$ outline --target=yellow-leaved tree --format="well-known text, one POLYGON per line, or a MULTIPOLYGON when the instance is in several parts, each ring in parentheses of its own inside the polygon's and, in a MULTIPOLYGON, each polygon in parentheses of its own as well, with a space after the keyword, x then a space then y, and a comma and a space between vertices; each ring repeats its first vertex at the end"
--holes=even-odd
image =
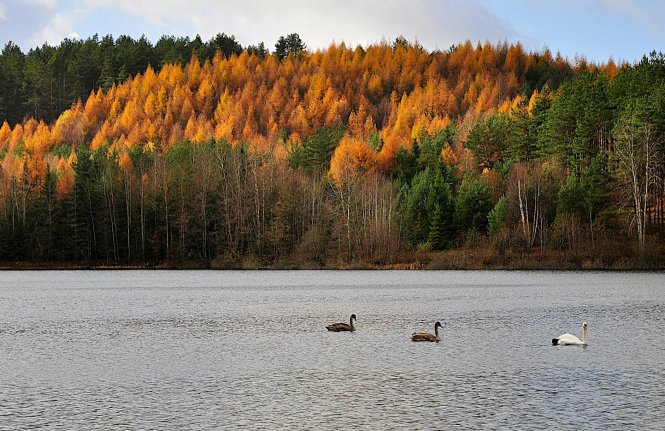
POLYGON ((355 178, 376 168, 376 155, 365 141, 345 135, 334 152, 331 160, 329 174, 333 181, 338 185, 355 178))

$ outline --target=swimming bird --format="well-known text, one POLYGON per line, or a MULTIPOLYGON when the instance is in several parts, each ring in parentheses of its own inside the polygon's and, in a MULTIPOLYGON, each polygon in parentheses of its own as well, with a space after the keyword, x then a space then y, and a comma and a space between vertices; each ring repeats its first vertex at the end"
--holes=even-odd
POLYGON ((560 336, 552 339, 552 345, 567 345, 580 346, 584 347, 588 346, 587 323, 585 320, 582 324, 582 340, 575 336, 567 333, 560 336))
POLYGON ((328 331, 337 332, 348 331, 352 332, 356 330, 353 324, 354 320, 356 320, 356 316, 357 315, 353 314, 350 317, 350 322, 349 324, 343 323, 334 323, 330 325, 326 326, 326 327, 328 331))
POLYGON ((441 322, 437 321, 434 326, 435 334, 427 333, 413 333, 411 337, 413 341, 422 341, 437 342, 442 341, 438 331, 438 327, 442 327, 441 322))

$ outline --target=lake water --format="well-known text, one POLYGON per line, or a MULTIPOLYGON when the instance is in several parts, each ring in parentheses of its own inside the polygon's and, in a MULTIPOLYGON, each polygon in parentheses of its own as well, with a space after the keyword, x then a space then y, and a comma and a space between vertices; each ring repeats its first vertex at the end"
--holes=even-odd
POLYGON ((665 430, 665 274, 617 273, 529 272, 264 271, 27 271, 0 273, 0 429, 315 429, 599 429, 665 430), (589 322, 589 348, 551 346, 551 338, 567 332, 580 336, 582 319, 589 322), (431 331, 436 320, 443 322, 441 343, 412 343, 409 335, 415 331, 431 331), (328 333, 326 324, 347 320, 352 312, 358 316, 356 333, 328 333))

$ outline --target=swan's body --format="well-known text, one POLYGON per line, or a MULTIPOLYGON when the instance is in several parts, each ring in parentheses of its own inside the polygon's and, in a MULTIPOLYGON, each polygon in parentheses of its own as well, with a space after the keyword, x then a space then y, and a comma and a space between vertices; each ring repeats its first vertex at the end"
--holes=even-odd
POLYGON ((435 334, 427 333, 413 333, 411 337, 413 342, 423 341, 434 342, 438 342, 442 340, 439 334, 438 327, 442 327, 441 323, 437 321, 434 327, 435 334))
POLYGON ((355 328, 353 324, 354 320, 356 320, 356 316, 357 315, 353 314, 350 317, 350 322, 349 324, 345 323, 334 323, 330 325, 326 326, 326 327, 328 331, 337 332, 349 331, 351 332, 355 331, 355 328))
POLYGON ((567 333, 552 339, 552 345, 565 345, 580 346, 584 347, 588 346, 587 322, 582 322, 582 337, 581 341, 578 337, 567 333))

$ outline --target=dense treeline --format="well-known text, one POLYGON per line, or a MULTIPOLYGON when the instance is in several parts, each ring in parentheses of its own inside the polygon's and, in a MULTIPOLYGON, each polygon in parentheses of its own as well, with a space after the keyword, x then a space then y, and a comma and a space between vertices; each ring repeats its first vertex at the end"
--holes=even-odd
MULTIPOLYGON (((5 45, 0 56, 0 75, 3 79, 0 83, 0 118, 13 124, 21 121, 27 116, 50 123, 77 100, 85 100, 92 90, 102 89, 107 90, 117 83, 122 83, 131 76, 144 72, 149 65, 159 70, 165 64, 185 64, 194 52, 200 62, 211 60, 218 51, 225 57, 239 54, 244 50, 234 37, 222 33, 205 42, 198 36, 193 39, 182 37, 164 36, 154 45, 145 37, 134 39, 128 36, 121 36, 114 40, 109 34, 101 39, 97 36, 83 40, 66 39, 58 46, 43 45, 24 54, 18 46, 10 42, 5 45)), ((246 48, 258 55, 265 55, 268 51, 261 45, 246 48)))
MULTIPOLYGON (((658 245, 664 222, 665 57, 656 53, 631 66, 572 64, 547 52, 530 54, 519 45, 460 45, 443 52, 429 52, 402 39, 365 48, 336 45, 311 53, 296 34, 279 39, 272 55, 263 46, 243 48, 231 37, 221 35, 207 43, 163 37, 153 48, 145 39, 122 45, 123 38, 65 42, 54 50, 62 53, 67 43, 98 50, 106 42, 114 46, 115 67, 125 70, 108 81, 85 79, 77 84, 87 97, 69 91, 71 106, 62 112, 38 102, 42 114, 15 105, 0 130, 0 260, 118 263, 204 262, 217 266, 264 265, 285 262, 300 266, 327 265, 353 261, 384 263, 413 260, 426 251, 456 248, 493 250, 497 257, 531 253, 593 256, 595 266, 608 267, 636 258, 658 264, 658 245), (143 43, 151 55, 141 55, 141 66, 122 56, 143 43), (18 122, 19 111, 37 114, 18 122)), ((0 59, 3 76, 12 56, 9 44, 0 59)), ((101 78, 104 60, 97 56, 92 74, 101 78)), ((3 86, 3 98, 14 86, 3 86)))

